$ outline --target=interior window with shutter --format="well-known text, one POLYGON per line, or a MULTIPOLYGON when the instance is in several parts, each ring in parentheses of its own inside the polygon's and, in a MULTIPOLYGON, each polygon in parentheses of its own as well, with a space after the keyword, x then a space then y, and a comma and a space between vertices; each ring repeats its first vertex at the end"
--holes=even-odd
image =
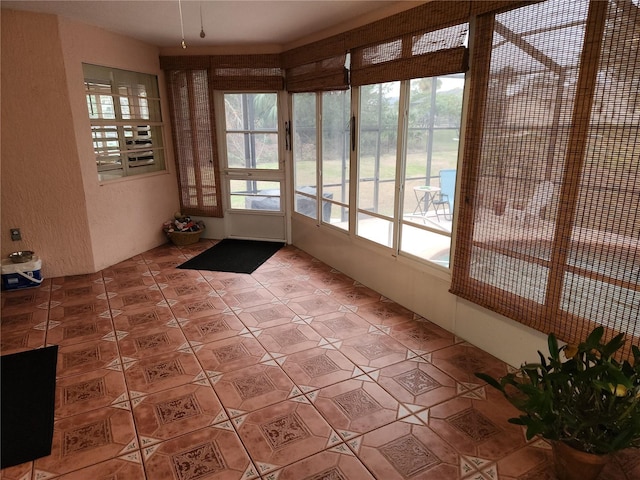
POLYGON ((629 334, 627 349, 640 338, 640 241, 640 142, 637 137, 640 123, 639 78, 640 17, 638 3, 628 0, 601 2, 551 0, 496 15, 479 17, 475 43, 479 53, 473 60, 473 77, 462 191, 464 202, 459 226, 452 292, 544 332, 554 332, 564 341, 576 341, 598 324, 604 325, 609 337, 620 331, 629 334), (489 47, 483 57, 481 45, 489 47))
POLYGON ((106 181, 128 176, 164 170, 164 149, 162 133, 163 127, 157 78, 153 75, 88 64, 83 64, 85 91, 99 181, 106 181))

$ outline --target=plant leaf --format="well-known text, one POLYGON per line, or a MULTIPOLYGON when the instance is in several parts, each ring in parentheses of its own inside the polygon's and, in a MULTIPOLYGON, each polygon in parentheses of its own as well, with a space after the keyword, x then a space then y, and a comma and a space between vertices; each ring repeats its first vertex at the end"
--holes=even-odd
POLYGON ((550 333, 548 337, 548 347, 551 358, 555 361, 559 361, 559 351, 557 339, 553 333, 550 333))
POLYGON ((624 333, 620 333, 605 345, 602 350, 602 355, 605 357, 609 357, 623 346, 625 342, 624 338, 625 334, 624 333))
POLYGON ((542 352, 539 351, 537 352, 540 359, 540 366, 546 370, 547 368, 547 364, 546 359, 542 353, 542 352))
POLYGON ((475 375, 478 378, 484 381, 491 386, 496 389, 504 392, 504 388, 503 387, 497 380, 490 376, 486 374, 479 372, 475 373, 475 375))
POLYGON ((602 337, 604 333, 604 328, 601 326, 596 327, 587 338, 585 342, 589 348, 596 348, 599 344, 602 337))

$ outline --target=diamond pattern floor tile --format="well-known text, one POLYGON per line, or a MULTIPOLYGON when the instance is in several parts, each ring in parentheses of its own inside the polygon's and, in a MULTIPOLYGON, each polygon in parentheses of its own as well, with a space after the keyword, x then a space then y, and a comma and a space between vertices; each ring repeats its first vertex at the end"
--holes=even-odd
MULTIPOLYGON (((502 362, 292 246, 285 246, 251 275, 178 269, 179 265, 217 243, 206 239, 190 246, 163 245, 93 274, 46 279, 37 289, 1 292, 0 347, 3 355, 53 344, 59 344, 53 454, 0 471, 1 480, 81 480, 95 478, 137 480, 367 480, 371 479, 514 480, 554 480, 549 443, 535 439, 528 443, 521 428, 506 421, 518 412, 501 396, 474 376, 477 370, 499 377, 508 367, 502 362)), ((601 475, 602 480, 628 480, 640 478, 640 457, 634 451, 617 453, 601 475)))

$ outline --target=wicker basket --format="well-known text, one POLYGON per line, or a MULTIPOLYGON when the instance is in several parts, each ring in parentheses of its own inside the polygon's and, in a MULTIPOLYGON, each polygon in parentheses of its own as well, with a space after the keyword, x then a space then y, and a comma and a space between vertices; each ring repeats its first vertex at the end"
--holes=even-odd
POLYGON ((194 244, 198 242, 201 236, 202 230, 191 232, 178 232, 180 231, 168 232, 167 234, 172 243, 177 246, 184 246, 194 244))

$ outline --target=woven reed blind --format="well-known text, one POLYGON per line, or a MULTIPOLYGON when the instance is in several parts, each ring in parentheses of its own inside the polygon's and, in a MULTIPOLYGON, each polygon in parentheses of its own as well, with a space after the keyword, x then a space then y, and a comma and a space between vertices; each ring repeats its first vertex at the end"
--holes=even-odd
POLYGON ((345 65, 347 53, 344 35, 338 35, 320 41, 287 51, 282 54, 282 60, 286 70, 286 90, 291 93, 328 91, 333 90, 345 90, 349 88, 349 73, 345 65))
POLYGON ((211 57, 211 86, 216 90, 238 91, 255 90, 284 90, 284 72, 282 68, 279 55, 261 54, 255 55, 227 55, 211 57))
POLYGON ((351 52, 351 73, 350 84, 354 86, 398 80, 465 72, 467 68, 467 49, 463 46, 468 29, 468 20, 472 16, 500 10, 511 9, 529 2, 509 0, 503 1, 436 0, 352 30, 345 33, 345 43, 351 52))
POLYGON ((171 70, 167 72, 167 77, 174 148, 179 184, 181 210, 182 214, 218 217, 222 217, 221 196, 219 185, 219 170, 215 137, 215 123, 211 108, 208 77, 208 72, 205 68, 191 70, 171 70))
POLYGON ((472 73, 472 82, 462 176, 462 190, 452 287, 451 292, 546 333, 554 332, 567 343, 582 340, 598 324, 604 325, 609 337, 620 331, 628 334, 627 351, 640 340, 640 212, 640 121, 638 44, 640 39, 640 15, 638 6, 629 1, 575 1, 551 0, 497 15, 478 17, 472 73))
POLYGON ((286 70, 286 90, 290 93, 315 92, 341 90, 347 90, 349 87, 349 73, 345 65, 346 57, 346 53, 312 63, 290 68, 286 70))
POLYGON ((370 45, 356 48, 351 51, 351 85, 355 86, 424 77, 443 75, 464 72, 467 68, 467 53, 464 44, 468 30, 468 23, 431 31, 424 31, 408 34, 370 45))
POLYGON ((376 43, 380 43, 393 38, 419 31, 431 31, 468 22, 470 17, 490 12, 512 9, 532 2, 531 1, 513 0, 433 0, 410 9, 354 29, 345 33, 345 42, 349 49, 376 43))
POLYGON ((210 85, 217 90, 237 91, 256 90, 282 90, 284 86, 284 70, 281 64, 280 54, 251 54, 249 55, 224 55, 164 56, 160 56, 160 65, 163 70, 208 69, 210 85))

